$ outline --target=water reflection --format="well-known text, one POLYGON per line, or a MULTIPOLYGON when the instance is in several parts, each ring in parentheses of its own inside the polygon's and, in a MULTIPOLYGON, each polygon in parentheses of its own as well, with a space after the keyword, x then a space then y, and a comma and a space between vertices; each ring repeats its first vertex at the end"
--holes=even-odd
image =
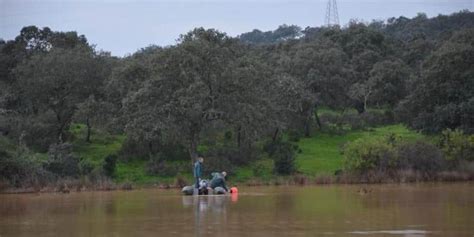
POLYGON ((219 236, 243 236, 247 237, 260 236, 282 237, 291 236, 318 236, 330 234, 337 236, 471 236, 474 232, 474 183, 457 184, 391 185, 372 185, 370 194, 360 195, 358 186, 276 187, 263 187, 247 188, 237 196, 181 196, 177 190, 138 190, 130 192, 101 192, 61 194, 22 195, 0 195, 0 237, 43 236, 219 236))
POLYGON ((238 200, 238 194, 234 194, 230 195, 208 195, 182 196, 182 204, 184 208, 193 208, 194 220, 194 236, 202 236, 207 235, 212 232, 219 231, 225 232, 224 228, 227 226, 227 209, 230 203, 236 203, 238 200))

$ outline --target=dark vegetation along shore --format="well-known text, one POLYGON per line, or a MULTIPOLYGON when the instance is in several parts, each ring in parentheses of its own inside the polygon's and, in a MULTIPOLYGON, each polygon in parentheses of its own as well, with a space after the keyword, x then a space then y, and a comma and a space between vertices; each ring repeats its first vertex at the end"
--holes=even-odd
POLYGON ((402 17, 368 23, 354 21, 343 27, 308 27, 304 29, 293 25, 283 25, 273 31, 264 32, 255 30, 234 38, 214 29, 197 28, 179 37, 177 45, 167 47, 149 46, 123 58, 112 57, 109 53, 95 50, 85 37, 74 32, 58 32, 33 26, 24 27, 14 40, 0 42, 0 188, 3 192, 107 190, 148 186, 165 188, 182 186, 192 182, 191 163, 199 154, 205 157, 204 173, 227 170, 229 183, 247 185, 284 184, 366 183, 474 180, 474 27, 474 12, 463 11, 451 15, 428 18, 423 13, 411 19, 402 17))

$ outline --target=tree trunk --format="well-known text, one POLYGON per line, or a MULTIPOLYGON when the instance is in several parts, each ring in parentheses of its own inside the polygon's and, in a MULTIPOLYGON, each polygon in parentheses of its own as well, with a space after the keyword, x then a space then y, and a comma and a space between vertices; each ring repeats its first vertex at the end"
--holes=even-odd
POLYGON ((199 142, 199 131, 197 130, 193 131, 191 131, 190 136, 190 141, 189 145, 188 150, 191 160, 191 164, 194 165, 194 163, 198 156, 197 149, 199 142))
POLYGON ((372 92, 370 89, 369 91, 364 97, 364 112, 368 111, 367 110, 367 108, 368 100, 372 92))
POLYGON ((304 133, 305 137, 310 137, 311 133, 311 130, 310 119, 308 118, 305 119, 304 128, 304 133))
POLYGON ((314 114, 315 114, 315 118, 319 129, 320 129, 321 131, 322 127, 319 116, 317 110, 318 109, 315 109, 314 114))
POLYGON ((367 102, 368 98, 366 96, 364 99, 364 112, 368 111, 367 110, 367 102))
POLYGON ((59 127, 57 131, 58 143, 58 144, 62 144, 64 141, 64 131, 68 129, 71 121, 72 117, 67 118, 66 116, 66 119, 61 118, 59 114, 56 114, 57 122, 59 123, 59 127))
POLYGON ((304 126, 304 131, 305 137, 310 137, 311 135, 311 125, 312 119, 314 112, 314 107, 309 107, 309 108, 306 115, 304 126))
POLYGON ((279 128, 276 128, 272 138, 272 141, 275 142, 278 136, 279 132, 279 128))
POLYGON ((57 131, 57 144, 61 144, 63 142, 62 133, 64 127, 64 123, 62 123, 61 118, 59 115, 60 114, 56 114, 56 118, 58 123, 59 123, 59 127, 57 131))
POLYGON ((237 147, 240 148, 241 146, 241 127, 240 124, 237 130, 237 147))
POLYGON ((198 156, 197 151, 197 146, 193 143, 195 142, 191 142, 190 147, 189 146, 188 150, 191 160, 191 164, 194 165, 194 163, 198 156))
POLYGON ((153 150, 153 145, 152 141, 148 141, 148 144, 149 154, 153 154, 154 153, 153 150))
POLYGON ((64 132, 63 132, 66 126, 66 124, 62 123, 64 124, 61 124, 57 132, 58 142, 58 144, 62 144, 64 141, 64 137, 63 139, 64 132))
POLYGON ((57 144, 62 144, 63 142, 63 136, 61 128, 60 130, 59 128, 58 135, 57 134, 58 138, 57 144))
POLYGON ((91 131, 91 127, 89 118, 87 118, 86 121, 87 131, 86 138, 86 142, 90 143, 91 141, 90 142, 91 131))

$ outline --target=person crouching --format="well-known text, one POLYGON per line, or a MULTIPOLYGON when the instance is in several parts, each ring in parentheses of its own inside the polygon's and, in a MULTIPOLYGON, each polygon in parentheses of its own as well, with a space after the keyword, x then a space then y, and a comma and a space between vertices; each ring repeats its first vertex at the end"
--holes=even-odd
POLYGON ((227 174, 224 170, 223 172, 219 173, 220 172, 214 172, 210 175, 212 175, 212 179, 210 182, 210 187, 213 189, 217 188, 215 187, 220 187, 224 188, 227 193, 229 190, 227 186, 226 185, 225 178, 227 174))

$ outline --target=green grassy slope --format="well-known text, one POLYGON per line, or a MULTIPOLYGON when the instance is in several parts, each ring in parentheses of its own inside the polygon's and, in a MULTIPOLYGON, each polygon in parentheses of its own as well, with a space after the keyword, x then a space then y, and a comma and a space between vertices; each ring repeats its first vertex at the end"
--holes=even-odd
POLYGON ((74 153, 86 159, 87 159, 95 165, 101 165, 105 157, 112 154, 117 154, 120 150, 125 139, 125 135, 110 135, 93 130, 92 129, 91 142, 89 143, 85 141, 85 135, 86 129, 85 125, 79 124, 72 125, 70 130, 74 137, 73 141, 74 153))

